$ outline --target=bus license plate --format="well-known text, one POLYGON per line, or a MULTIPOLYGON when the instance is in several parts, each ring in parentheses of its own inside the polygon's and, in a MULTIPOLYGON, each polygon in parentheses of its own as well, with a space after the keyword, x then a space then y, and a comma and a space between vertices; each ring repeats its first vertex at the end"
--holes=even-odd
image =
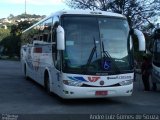
POLYGON ((103 96, 108 95, 108 91, 97 91, 96 90, 95 95, 99 96, 103 96))

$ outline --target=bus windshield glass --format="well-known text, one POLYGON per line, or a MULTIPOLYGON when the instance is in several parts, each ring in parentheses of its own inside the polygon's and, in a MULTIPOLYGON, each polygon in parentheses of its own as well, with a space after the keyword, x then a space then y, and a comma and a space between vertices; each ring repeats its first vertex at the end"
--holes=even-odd
POLYGON ((88 74, 88 73, 92 74, 99 73, 109 73, 113 74, 118 69, 122 72, 124 72, 132 69, 131 65, 131 61, 129 53, 130 50, 128 46, 129 31, 129 27, 126 19, 121 18, 101 17, 91 17, 83 16, 79 17, 75 16, 64 16, 62 20, 65 33, 66 48, 63 54, 63 69, 65 72, 78 73, 84 73, 88 74))
POLYGON ((154 61, 159 62, 160 64, 160 40, 156 40, 154 44, 154 61))

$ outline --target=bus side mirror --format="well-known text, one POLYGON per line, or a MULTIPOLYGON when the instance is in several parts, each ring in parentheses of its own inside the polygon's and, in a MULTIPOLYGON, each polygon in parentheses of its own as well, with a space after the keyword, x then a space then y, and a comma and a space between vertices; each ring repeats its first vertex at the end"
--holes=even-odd
POLYGON ((146 49, 146 44, 144 35, 140 30, 136 29, 134 29, 133 32, 137 37, 138 39, 139 47, 139 51, 145 51, 146 49))
POLYGON ((65 50, 65 44, 64 33, 64 29, 59 25, 56 30, 57 34, 57 50, 65 50))

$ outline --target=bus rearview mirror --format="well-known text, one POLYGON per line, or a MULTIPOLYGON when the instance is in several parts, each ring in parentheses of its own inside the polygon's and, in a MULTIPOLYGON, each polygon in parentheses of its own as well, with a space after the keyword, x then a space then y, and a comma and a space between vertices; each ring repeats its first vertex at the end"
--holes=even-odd
POLYGON ((57 30, 57 50, 65 50, 65 43, 64 34, 64 30, 60 25, 58 26, 56 32, 57 30))
POLYGON ((145 51, 146 49, 146 44, 144 35, 140 30, 136 29, 133 30, 133 31, 136 36, 137 36, 139 45, 139 51, 145 51))

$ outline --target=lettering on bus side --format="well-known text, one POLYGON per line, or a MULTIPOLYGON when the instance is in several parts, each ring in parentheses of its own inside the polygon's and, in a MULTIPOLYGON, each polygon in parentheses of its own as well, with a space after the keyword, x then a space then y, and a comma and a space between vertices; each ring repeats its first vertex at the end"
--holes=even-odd
POLYGON ((110 76, 110 78, 108 75, 107 79, 109 80, 110 79, 131 79, 133 77, 129 76, 112 76, 114 77, 110 76))

